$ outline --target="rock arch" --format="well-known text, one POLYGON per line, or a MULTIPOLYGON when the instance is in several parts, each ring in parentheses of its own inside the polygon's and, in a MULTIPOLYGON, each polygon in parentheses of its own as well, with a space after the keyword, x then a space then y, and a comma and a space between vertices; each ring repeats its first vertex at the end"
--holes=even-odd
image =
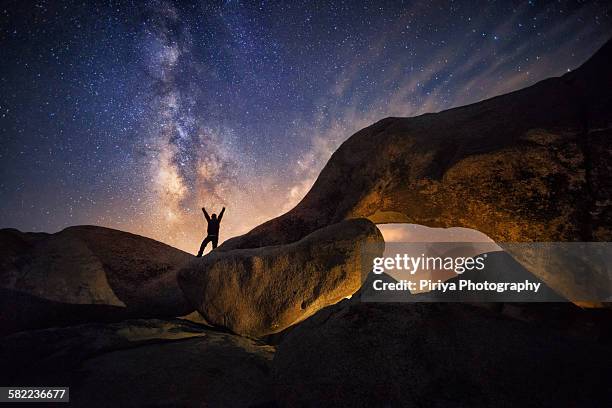
MULTIPOLYGON (((479 230, 498 242, 610 241, 612 237, 612 146, 609 142, 612 136, 612 43, 609 41, 590 59, 579 68, 561 77, 547 79, 527 88, 470 105, 411 118, 386 118, 354 134, 333 155, 304 199, 291 211, 257 227, 245 235, 229 240, 220 247, 221 251, 284 244, 297 241, 318 229, 350 218, 366 218, 375 223, 409 222, 434 227, 460 226, 479 230)), ((581 297, 585 288, 565 271, 547 270, 524 259, 516 258, 528 269, 569 298, 581 297)), ((603 276, 601 281, 588 285, 610 285, 603 276)))

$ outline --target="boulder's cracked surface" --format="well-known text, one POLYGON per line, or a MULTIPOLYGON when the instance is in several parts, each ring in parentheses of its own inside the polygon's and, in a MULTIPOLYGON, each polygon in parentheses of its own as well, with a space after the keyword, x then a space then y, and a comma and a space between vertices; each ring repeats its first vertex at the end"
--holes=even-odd
MULTIPOLYGON (((362 259, 362 244, 378 245, 382 254, 383 242, 381 234, 373 223, 364 219, 355 219, 341 222, 318 230, 299 241, 285 245, 222 252, 214 251, 203 258, 194 260, 179 273, 179 282, 188 299, 210 324, 227 328, 235 333, 257 337, 280 331, 312 314, 318 310, 351 295, 358 290, 364 277, 362 264, 371 265, 371 259, 362 259)), ((373 252, 368 250, 368 256, 373 256, 373 252)))

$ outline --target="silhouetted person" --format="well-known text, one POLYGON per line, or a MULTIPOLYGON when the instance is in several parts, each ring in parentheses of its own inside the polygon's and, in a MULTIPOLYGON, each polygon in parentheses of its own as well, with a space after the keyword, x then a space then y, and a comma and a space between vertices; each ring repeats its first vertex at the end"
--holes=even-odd
POLYGON ((207 231, 207 235, 201 244, 197 257, 201 257, 209 241, 212 243, 212 248, 214 249, 217 247, 220 224, 222 218, 225 210, 224 206, 218 217, 213 213, 211 217, 203 207, 202 210, 206 219, 208 224, 207 231))

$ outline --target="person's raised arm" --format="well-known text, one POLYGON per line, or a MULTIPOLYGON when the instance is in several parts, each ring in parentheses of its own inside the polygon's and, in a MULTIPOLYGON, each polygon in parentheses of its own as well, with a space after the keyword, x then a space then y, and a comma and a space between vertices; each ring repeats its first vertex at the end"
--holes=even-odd
POLYGON ((225 211, 225 207, 223 207, 220 213, 218 219, 219 219, 219 223, 220 222, 223 216, 225 211))
POLYGON ((203 206, 202 210, 207 221, 210 221, 210 217, 208 213, 207 212, 203 206))

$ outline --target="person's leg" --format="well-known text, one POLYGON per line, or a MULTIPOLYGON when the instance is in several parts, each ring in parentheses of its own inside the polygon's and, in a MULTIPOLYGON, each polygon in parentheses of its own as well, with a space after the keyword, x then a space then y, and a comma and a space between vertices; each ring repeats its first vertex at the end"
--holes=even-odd
POLYGON ((207 236, 202 242, 198 253, 197 256, 197 257, 201 257, 204 251, 207 244, 211 241, 211 237, 207 236))
POLYGON ((218 242, 218 236, 216 236, 212 238, 212 247, 214 250, 217 246, 218 242))

